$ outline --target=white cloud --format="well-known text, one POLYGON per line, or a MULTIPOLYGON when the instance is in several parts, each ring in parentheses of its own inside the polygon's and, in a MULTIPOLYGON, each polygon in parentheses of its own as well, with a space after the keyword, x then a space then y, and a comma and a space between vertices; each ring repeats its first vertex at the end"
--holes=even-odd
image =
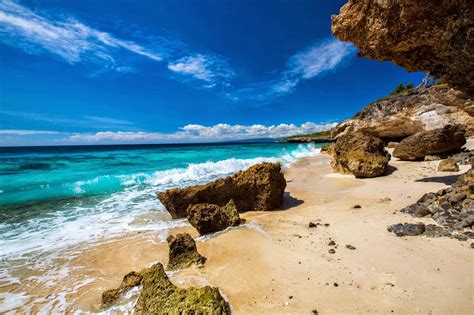
POLYGON ((0 135, 14 135, 18 136, 33 135, 56 135, 61 133, 56 131, 36 130, 0 130, 0 135))
POLYGON ((38 14, 27 8, 10 0, 5 0, 0 3, 0 40, 9 45, 22 48, 27 53, 36 54, 47 51, 60 57, 71 64, 87 61, 106 64, 110 67, 115 67, 115 50, 122 49, 132 53, 137 54, 158 62, 163 59, 159 52, 153 51, 131 41, 119 39, 108 33, 99 31, 73 19, 61 20, 38 14))
POLYGON ((67 140, 77 143, 147 143, 156 142, 199 142, 222 141, 261 138, 277 138, 300 134, 304 134, 327 130, 335 126, 337 123, 329 123, 317 124, 312 122, 308 122, 298 126, 294 124, 283 124, 266 126, 261 124, 249 125, 239 125, 219 124, 212 126, 206 126, 195 124, 185 125, 180 131, 173 133, 124 132, 119 131, 117 132, 110 131, 93 133, 77 133, 70 136, 67 140))
POLYGON ((190 56, 184 57, 168 64, 168 69, 178 74, 192 77, 192 78, 206 82, 205 87, 212 87, 218 84, 226 84, 235 74, 230 68, 225 60, 219 57, 210 55, 197 54, 190 56))

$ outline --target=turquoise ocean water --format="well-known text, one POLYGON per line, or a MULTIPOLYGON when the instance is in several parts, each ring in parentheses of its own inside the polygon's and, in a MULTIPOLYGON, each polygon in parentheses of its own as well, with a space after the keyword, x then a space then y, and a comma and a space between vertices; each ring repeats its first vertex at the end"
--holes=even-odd
POLYGON ((274 143, 253 144, 160 145, 5 148, 0 148, 0 313, 20 309, 24 305, 38 304, 45 313, 64 313, 69 305, 68 294, 96 280, 89 278, 81 279, 73 288, 62 285, 73 269, 64 260, 71 259, 95 243, 106 242, 114 237, 137 232, 155 235, 164 241, 168 228, 187 225, 186 220, 172 220, 156 197, 156 193, 167 189, 205 183, 231 174, 263 161, 279 161, 285 169, 300 158, 317 155, 321 151, 314 145, 305 145, 274 143), (45 296, 30 296, 23 283, 34 283, 44 288, 45 296), (33 270, 43 276, 27 276, 33 270), (52 288, 62 288, 57 293, 48 292, 52 288))

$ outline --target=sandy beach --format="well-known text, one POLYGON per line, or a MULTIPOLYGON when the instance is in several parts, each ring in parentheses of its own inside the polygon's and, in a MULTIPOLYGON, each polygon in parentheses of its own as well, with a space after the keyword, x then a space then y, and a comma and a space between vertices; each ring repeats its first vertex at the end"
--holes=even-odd
POLYGON ((47 297, 53 297, 66 288, 71 288, 69 293, 62 293, 71 304, 68 310, 99 311, 101 293, 106 289, 116 287, 127 272, 144 268, 156 262, 167 263, 168 248, 165 239, 168 234, 186 231, 196 238, 198 251, 208 259, 203 268, 192 268, 171 274, 171 280, 179 286, 201 286, 207 284, 219 287, 236 314, 308 314, 315 310, 322 314, 374 313, 429 314, 469 314, 472 310, 474 281, 473 254, 469 241, 460 241, 448 238, 398 237, 386 230, 388 225, 403 222, 418 222, 433 223, 431 219, 416 219, 398 210, 415 201, 425 193, 443 188, 469 167, 463 165, 458 173, 436 173, 437 162, 404 162, 392 160, 390 175, 369 179, 356 179, 352 176, 332 173, 329 155, 323 154, 316 157, 303 159, 285 171, 288 186, 283 208, 269 212, 247 212, 241 216, 247 220, 245 225, 206 238, 200 237, 195 229, 187 226, 166 231, 159 235, 148 233, 135 233, 92 246, 64 263, 70 269, 69 276, 60 285, 45 287, 36 285, 31 274, 25 274, 30 280, 9 288, 10 292, 27 291, 29 295, 45 296, 45 291, 50 293, 42 303, 24 306, 36 311, 49 302, 47 297), (316 228, 309 228, 309 222, 319 223, 316 228), (78 291, 72 289, 84 280, 78 291), (328 245, 333 240, 336 246, 328 245), (349 250, 346 245, 356 247, 349 250))

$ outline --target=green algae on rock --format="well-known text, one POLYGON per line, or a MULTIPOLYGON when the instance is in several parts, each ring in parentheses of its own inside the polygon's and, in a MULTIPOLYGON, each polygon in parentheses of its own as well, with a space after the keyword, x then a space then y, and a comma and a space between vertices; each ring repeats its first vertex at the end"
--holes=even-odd
POLYGON ((224 299, 217 288, 208 286, 197 288, 191 287, 186 289, 175 286, 168 278, 161 263, 157 263, 150 268, 144 273, 142 283, 143 288, 136 306, 137 313, 145 315, 150 314, 229 314, 231 313, 229 304, 224 299))
POLYGON ((167 238, 167 240, 169 247, 169 261, 167 267, 168 270, 172 270, 183 269, 189 267, 194 264, 199 266, 203 265, 206 259, 205 257, 201 256, 197 250, 196 244, 193 238, 187 233, 180 233, 175 236, 171 235, 167 238))
POLYGON ((121 284, 120 284, 119 288, 115 289, 110 289, 103 292, 102 297, 102 307, 108 307, 115 303, 121 296, 130 290, 134 287, 140 285, 143 277, 143 271, 139 272, 139 273, 133 271, 124 276, 121 284))

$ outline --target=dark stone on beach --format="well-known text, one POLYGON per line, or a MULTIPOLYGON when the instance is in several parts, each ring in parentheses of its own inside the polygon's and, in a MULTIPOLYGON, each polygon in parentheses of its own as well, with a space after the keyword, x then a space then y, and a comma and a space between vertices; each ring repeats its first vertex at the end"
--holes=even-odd
POLYGON ((389 227, 387 230, 394 233, 398 236, 400 237, 405 236, 415 236, 423 234, 425 231, 425 224, 421 223, 411 224, 413 223, 399 223, 401 224, 396 224, 389 227))
POLYGON ((333 160, 331 164, 332 167, 336 172, 352 174, 359 178, 367 178, 379 176, 384 174, 389 161, 390 157, 384 146, 384 142, 380 139, 376 137, 362 134, 363 133, 355 133, 353 134, 347 134, 338 138, 334 145, 332 152, 332 156, 333 160))
POLYGON ((316 228, 317 226, 317 224, 312 222, 309 222, 309 223, 308 227, 311 228, 316 228))
POLYGON ((461 125, 446 125, 445 127, 428 131, 419 132, 402 140, 393 151, 393 156, 403 160, 415 161, 416 160, 421 160, 428 155, 434 155, 444 153, 452 153, 460 151, 461 147, 466 143, 465 132, 465 128, 461 125))
POLYGON ((196 244, 193 238, 187 233, 180 233, 175 236, 171 235, 167 238, 167 240, 169 247, 169 261, 167 267, 168 270, 184 269, 194 264, 200 266, 204 264, 206 258, 200 255, 197 250, 196 244))
POLYGON ((331 254, 335 254, 336 253, 335 249, 332 248, 328 250, 328 253, 331 254))
POLYGON ((229 305, 224 299, 220 293, 218 288, 207 286, 200 288, 179 288, 172 283, 167 276, 161 263, 158 263, 143 272, 142 289, 139 299, 136 305, 136 311, 144 315, 149 314, 231 314, 229 305))
POLYGON ((328 246, 335 246, 336 244, 332 239, 328 244, 328 246))
POLYGON ((133 271, 125 275, 118 289, 111 289, 107 290, 102 293, 102 307, 108 307, 115 303, 120 297, 134 287, 140 285, 143 278, 142 272, 138 273, 133 271))
POLYGON ((312 312, 313 315, 319 315, 319 312, 315 309, 313 309, 312 312))
POLYGON ((349 244, 347 246, 346 244, 346 248, 351 250, 355 250, 357 248, 349 244))
POLYGON ((171 189, 158 193, 158 198, 171 215, 173 219, 187 217, 187 210, 190 205, 203 204, 214 204, 221 207, 226 206, 230 200, 234 200, 236 207, 239 212, 250 211, 263 211, 272 210, 280 207, 283 202, 283 196, 286 185, 286 181, 281 171, 281 166, 277 163, 269 163, 265 162, 252 166, 244 171, 240 171, 234 175, 223 178, 204 185, 191 186, 186 188, 179 188, 171 189))
POLYGON ((471 243, 470 246, 473 250, 474 248, 474 243, 471 243))
POLYGON ((416 217, 424 217, 429 216, 441 226, 428 225, 424 235, 434 237, 447 236, 461 240, 474 234, 472 228, 474 224, 474 170, 470 169, 469 171, 459 177, 457 181, 450 187, 443 189, 433 193, 428 193, 424 195, 415 203, 408 206, 400 211, 416 217), (458 234, 463 233, 463 235, 458 234))
POLYGON ((333 283, 334 287, 338 287, 339 286, 338 283, 334 283, 334 285, 333 283))
POLYGON ((359 205, 354 205, 353 207, 354 209, 358 209, 363 208, 359 205))
POLYGON ((238 226, 241 222, 238 212, 233 200, 230 200, 227 205, 221 207, 214 204, 195 204, 188 207, 188 220, 191 225, 197 229, 200 235, 202 235, 221 231, 231 226, 238 226))

